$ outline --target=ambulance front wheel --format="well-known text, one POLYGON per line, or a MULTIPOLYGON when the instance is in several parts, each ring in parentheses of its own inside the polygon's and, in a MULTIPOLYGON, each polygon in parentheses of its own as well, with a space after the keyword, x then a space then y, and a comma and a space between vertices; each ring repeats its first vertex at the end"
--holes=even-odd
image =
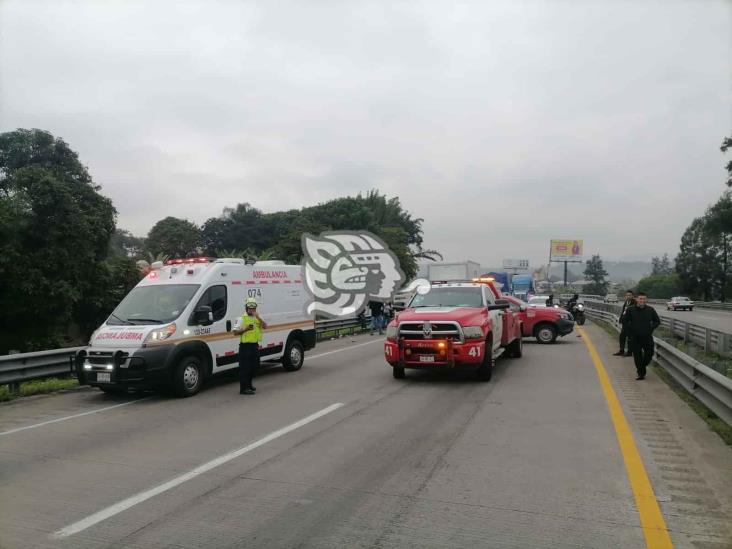
POLYGON ((204 375, 203 364, 199 357, 194 355, 190 355, 182 358, 178 363, 175 369, 172 382, 174 391, 177 396, 186 397, 195 395, 200 389, 202 385, 204 375))
POLYGON ((290 340, 287 345, 283 357, 283 366, 288 371, 296 371, 302 368, 304 360, 304 348, 302 344, 299 340, 290 340))

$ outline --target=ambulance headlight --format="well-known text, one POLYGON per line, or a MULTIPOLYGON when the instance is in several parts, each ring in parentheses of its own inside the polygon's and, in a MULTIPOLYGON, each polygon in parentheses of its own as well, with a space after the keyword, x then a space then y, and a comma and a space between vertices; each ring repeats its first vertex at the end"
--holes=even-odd
POLYGON ((463 332, 465 339, 483 339, 483 332, 481 326, 468 326, 463 328, 463 332))
POLYGON ((177 328, 175 323, 153 330, 149 333, 144 342, 145 344, 158 342, 163 341, 169 338, 176 333, 177 328))

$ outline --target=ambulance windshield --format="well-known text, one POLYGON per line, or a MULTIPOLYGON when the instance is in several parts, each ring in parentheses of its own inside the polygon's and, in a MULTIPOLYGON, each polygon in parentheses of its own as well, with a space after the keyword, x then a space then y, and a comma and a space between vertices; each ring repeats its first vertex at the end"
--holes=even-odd
POLYGON ((134 288, 122 301, 107 320, 107 325, 128 325, 161 324, 171 322, 180 316, 201 285, 155 285, 134 288))

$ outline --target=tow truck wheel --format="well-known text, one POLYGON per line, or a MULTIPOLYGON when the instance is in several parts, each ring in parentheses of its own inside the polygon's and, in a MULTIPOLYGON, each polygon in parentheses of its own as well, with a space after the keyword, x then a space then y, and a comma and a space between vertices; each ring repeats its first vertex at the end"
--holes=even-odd
POLYGON ((490 336, 485 343, 485 350, 483 363, 481 365, 478 370, 478 379, 481 381, 490 381, 492 374, 494 360, 493 353, 492 339, 490 336))
POLYGON ((557 337, 557 331, 555 327, 550 324, 541 324, 536 328, 535 336, 538 342, 542 344, 549 344, 554 343, 557 337))
POLYGON ((186 397, 195 395, 200 389, 202 385, 204 372, 201 360, 196 355, 190 355, 182 358, 179 362, 175 370, 173 378, 173 387, 174 391, 177 396, 186 397))
POLYGON ((523 345, 521 335, 514 340, 510 345, 509 343, 508 350, 509 356, 512 358, 522 358, 522 345, 523 345))
POLYGON ((393 377, 396 379, 403 379, 406 377, 405 370, 403 367, 394 366, 393 369, 393 377))

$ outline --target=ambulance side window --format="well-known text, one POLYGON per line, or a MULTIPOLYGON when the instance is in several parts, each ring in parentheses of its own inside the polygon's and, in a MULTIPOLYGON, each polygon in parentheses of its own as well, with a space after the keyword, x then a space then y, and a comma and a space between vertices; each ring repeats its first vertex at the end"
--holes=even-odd
MULTIPOLYGON (((213 286, 206 290, 195 307, 196 309, 201 306, 210 306, 212 310, 214 322, 222 319, 226 316, 227 308, 227 290, 225 285, 216 285, 218 286, 213 286)), ((194 325, 195 323, 192 318, 189 321, 189 325, 194 325)))

